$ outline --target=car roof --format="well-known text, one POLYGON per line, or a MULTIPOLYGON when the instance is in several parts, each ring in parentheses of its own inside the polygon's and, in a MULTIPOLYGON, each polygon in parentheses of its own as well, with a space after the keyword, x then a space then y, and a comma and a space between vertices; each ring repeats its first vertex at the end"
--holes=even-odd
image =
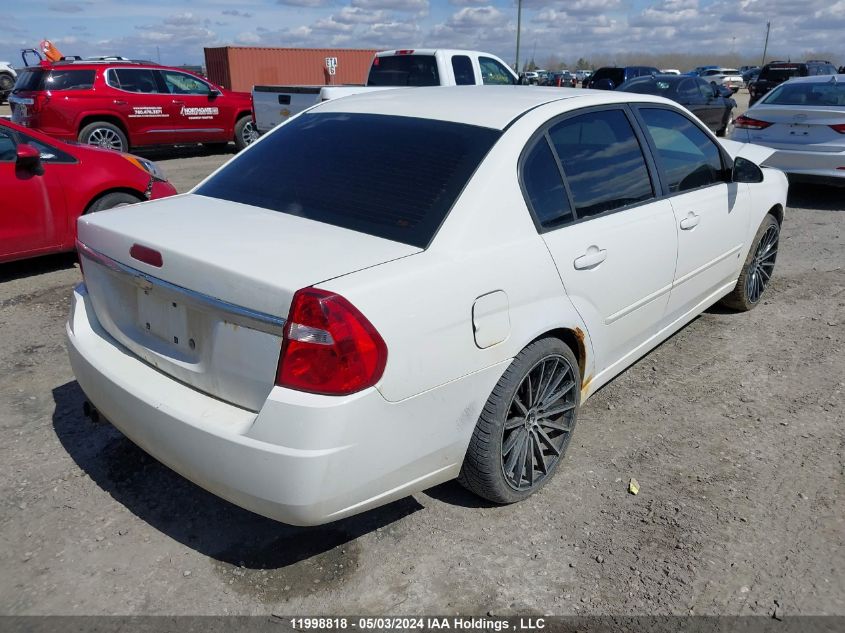
POLYGON ((562 110, 598 105, 639 101, 674 104, 669 100, 649 95, 638 95, 632 98, 630 94, 611 91, 589 90, 571 91, 571 94, 562 94, 560 89, 551 87, 505 86, 474 86, 426 87, 366 92, 324 102, 309 111, 316 113, 352 113, 389 115, 432 119, 503 130, 513 121, 532 109, 554 102, 565 102, 569 107, 562 110))
POLYGON ((845 74, 833 74, 829 75, 814 75, 790 78, 786 83, 794 84, 797 83, 845 83, 845 74))

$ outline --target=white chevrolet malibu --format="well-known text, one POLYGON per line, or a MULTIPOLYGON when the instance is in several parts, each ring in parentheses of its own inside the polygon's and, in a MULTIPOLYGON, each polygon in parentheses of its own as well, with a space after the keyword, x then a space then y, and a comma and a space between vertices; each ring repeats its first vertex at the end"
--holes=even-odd
POLYGON ((84 282, 75 289, 67 330, 72 368, 91 405, 148 453, 202 487, 256 513, 294 524, 316 525, 366 510, 456 477, 469 489, 494 502, 513 503, 535 492, 555 473, 570 442, 580 407, 589 395, 716 301, 744 311, 757 305, 773 273, 788 188, 782 172, 756 166, 771 150, 717 139, 688 111, 665 99, 643 95, 514 87, 457 87, 387 91, 326 102, 288 121, 225 165, 188 194, 80 218, 78 235, 84 282))

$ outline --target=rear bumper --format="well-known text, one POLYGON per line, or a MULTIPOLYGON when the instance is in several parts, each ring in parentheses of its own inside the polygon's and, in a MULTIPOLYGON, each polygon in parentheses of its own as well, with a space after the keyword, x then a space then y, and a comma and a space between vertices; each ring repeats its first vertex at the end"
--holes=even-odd
POLYGON ((89 399, 127 437, 158 460, 205 489, 240 506, 270 518, 297 525, 318 525, 373 508, 457 476, 480 410, 508 363, 503 363, 394 404, 387 401, 374 388, 343 398, 313 395, 274 387, 258 414, 218 400, 174 380, 124 350, 98 323, 84 284, 75 289, 66 334, 71 365, 79 383, 89 399))

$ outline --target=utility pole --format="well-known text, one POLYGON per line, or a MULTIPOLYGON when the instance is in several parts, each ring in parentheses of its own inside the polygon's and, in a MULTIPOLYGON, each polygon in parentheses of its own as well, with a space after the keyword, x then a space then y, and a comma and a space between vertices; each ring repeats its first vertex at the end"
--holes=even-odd
POLYGON ((765 62, 770 31, 771 22, 767 20, 766 29, 766 33, 764 46, 763 55, 761 63, 761 69, 765 64, 765 62))
POLYGON ((517 30, 516 49, 516 53, 515 70, 519 75, 520 71, 519 63, 520 49, 521 22, 522 0, 518 0, 518 11, 517 30))

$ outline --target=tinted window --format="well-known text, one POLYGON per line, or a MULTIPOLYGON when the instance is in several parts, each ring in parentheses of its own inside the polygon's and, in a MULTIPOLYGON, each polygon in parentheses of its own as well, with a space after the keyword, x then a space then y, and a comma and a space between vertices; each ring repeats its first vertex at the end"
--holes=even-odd
POLYGON ((154 71, 149 69, 123 68, 109 70, 107 78, 109 83, 115 87, 125 91, 143 93, 153 93, 158 92, 156 77, 154 71))
POLYGON ((522 177, 526 192, 533 210, 538 222, 545 228, 554 228, 562 225, 574 219, 570 206, 569 201, 556 160, 544 136, 534 146, 523 163, 522 170, 522 177))
POLYGON ((419 247, 426 247, 475 169, 502 133, 492 129, 420 118, 364 114, 316 113, 300 115, 278 129, 230 163, 197 190, 199 194, 265 208, 343 227, 419 247))
POLYGON ((479 57, 479 62, 483 84, 488 85, 514 84, 517 82, 507 68, 497 61, 493 59, 485 57, 479 57))
POLYGON ((653 197, 653 190, 643 154, 632 127, 622 110, 609 110, 588 113, 565 120, 552 128, 549 133, 562 165, 574 202, 578 217, 594 215, 648 199, 653 197))
POLYGON ((27 70, 20 73, 16 80, 14 88, 15 91, 32 91, 42 89, 43 82, 47 71, 41 70, 27 70))
POLYGON ((614 86, 619 86, 624 82, 625 78, 624 68, 601 68, 591 77, 591 83, 597 83, 602 80, 607 79, 613 82, 614 86))
POLYGON ((660 80, 649 77, 630 80, 621 86, 619 90, 639 94, 649 94, 663 96, 670 96, 674 91, 672 82, 664 80, 660 80))
POLYGON ((20 138, 21 142, 31 145, 39 151, 41 160, 47 163, 71 163, 76 161, 72 156, 52 145, 45 143, 27 135, 20 134, 20 138))
POLYGON ((808 75, 827 75, 836 74, 836 67, 831 64, 812 64, 808 66, 808 75))
POLYGON ((710 99, 714 96, 713 87, 711 84, 701 79, 697 79, 697 84, 700 95, 706 99, 710 99))
POLYGON ((179 72, 167 71, 160 71, 160 76, 163 78, 167 91, 172 94, 185 94, 208 95, 210 91, 208 84, 188 74, 179 72))
POLYGON ((716 145, 704 132, 685 117, 677 113, 663 109, 641 108, 640 112, 657 149, 670 192, 680 192, 724 181, 724 172, 721 160, 721 155, 716 145))
POLYGON ((468 56, 460 55, 456 55, 452 57, 452 66, 457 86, 458 85, 475 85, 475 80, 474 73, 471 60, 468 56))
POLYGON ((369 75, 367 82, 369 86, 429 86, 440 85, 439 76, 435 59, 433 55, 399 55, 387 57, 375 57, 369 75))
POLYGON ((800 75, 800 68, 797 66, 790 66, 788 67, 783 67, 767 68, 762 71, 759 78, 775 82, 782 82, 792 77, 800 75))
POLYGON ((96 71, 92 70, 52 70, 46 78, 41 88, 42 90, 59 91, 70 90, 89 89, 93 87, 96 71))
POLYGON ((699 91, 695 82, 689 79, 685 79, 678 84, 677 93, 679 97, 685 100, 693 100, 699 96, 699 91))
POLYGON ((16 144, 10 132, 0 128, 0 162, 10 162, 16 160, 16 144))

